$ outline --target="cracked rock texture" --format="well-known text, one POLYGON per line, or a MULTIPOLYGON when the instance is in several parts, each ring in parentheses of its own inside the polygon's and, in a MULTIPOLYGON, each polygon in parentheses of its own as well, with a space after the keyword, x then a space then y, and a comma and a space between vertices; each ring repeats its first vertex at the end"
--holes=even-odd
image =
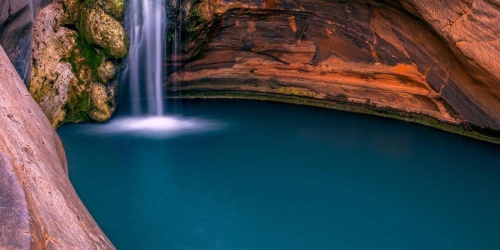
POLYGON ((2 130, 0 136, 0 249, 113 249, 113 246, 97 225, 77 195, 69 180, 65 154, 59 138, 45 115, 30 94, 1 46, 0 47, 0 82, 2 86, 0 90, 0 126, 2 130))
POLYGON ((167 84, 171 90, 186 93, 221 92, 270 93, 293 97, 297 96, 330 102, 361 106, 382 112, 431 117, 447 124, 461 125, 481 130, 500 130, 500 2, 496 0, 472 1, 422 1, 404 0, 398 1, 254 0, 204 0, 185 3, 182 7, 171 1, 171 13, 177 13, 170 22, 179 22, 184 26, 183 35, 190 41, 183 41, 180 54, 174 54, 168 60, 171 66, 176 67, 167 84))

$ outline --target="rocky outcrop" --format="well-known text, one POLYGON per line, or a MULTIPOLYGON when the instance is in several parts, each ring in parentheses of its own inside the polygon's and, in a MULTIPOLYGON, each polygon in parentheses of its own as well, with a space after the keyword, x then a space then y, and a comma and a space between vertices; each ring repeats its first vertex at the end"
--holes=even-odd
POLYGON ((78 0, 56 0, 38 11, 33 29, 33 54, 30 91, 52 123, 56 127, 65 122, 78 122, 90 120, 99 121, 104 121, 110 118, 116 107, 115 99, 117 86, 116 77, 121 58, 125 57, 128 51, 127 42, 124 29, 117 19, 123 17, 124 5, 123 1, 117 0, 87 0, 83 2, 78 0))
POLYGON ((113 249, 114 247, 99 228, 78 197, 68 178, 66 158, 61 143, 51 124, 28 91, 0 45, 0 82, 2 86, 0 90, 0 126, 2 130, 0 136, 0 249, 113 249))
POLYGON ((171 56, 168 61, 177 69, 171 76, 167 84, 172 91, 180 91, 188 96, 193 93, 256 94, 274 94, 291 98, 299 97, 327 103, 353 105, 384 113, 392 113, 417 118, 428 117, 446 124, 500 130, 500 94, 498 62, 495 58, 499 56, 497 24, 500 17, 493 1, 474 1, 471 12, 457 21, 457 13, 465 14, 463 6, 456 7, 449 1, 430 4, 426 1, 339 1, 314 0, 308 1, 276 0, 232 0, 228 1, 204 0, 181 6, 176 19, 171 21, 181 20, 184 26, 184 37, 190 37, 189 41, 184 42, 180 54, 171 56))

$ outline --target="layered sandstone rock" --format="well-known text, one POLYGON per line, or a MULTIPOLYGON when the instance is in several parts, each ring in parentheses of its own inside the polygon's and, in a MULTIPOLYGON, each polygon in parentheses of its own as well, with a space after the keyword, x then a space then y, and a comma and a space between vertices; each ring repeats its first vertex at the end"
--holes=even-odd
POLYGON ((168 58, 171 65, 179 69, 171 75, 168 85, 171 90, 192 93, 206 91, 257 93, 273 93, 292 98, 296 96, 329 102, 361 106, 383 112, 390 112, 404 115, 432 117, 446 124, 472 125, 500 131, 500 104, 498 60, 493 58, 499 57, 497 24, 500 17, 492 0, 482 4, 477 1, 472 5, 475 10, 456 22, 454 18, 465 8, 448 8, 442 4, 435 6, 427 1, 369 1, 339 1, 313 0, 309 1, 275 0, 205 0, 183 7, 178 17, 185 27, 184 34, 190 40, 183 43, 182 53, 168 58), (439 29, 451 23, 456 27, 439 29), (478 33, 472 34, 483 23, 478 33), (470 29, 462 34, 460 30, 470 29))
POLYGON ((90 120, 99 121, 104 121, 110 118, 116 107, 115 99, 117 86, 116 77, 121 58, 125 57, 128 51, 127 43, 124 28, 116 18, 123 18, 124 4, 122 0, 88 0, 84 1, 74 0, 57 0, 38 11, 33 29, 34 41, 30 91, 52 123, 56 127, 65 122, 78 122, 90 120))
MULTIPOLYGON (((500 130, 500 11, 500 0, 463 0, 427 1, 401 0, 402 5, 413 14, 419 17, 432 27, 435 32, 443 39, 472 78, 473 82, 462 81, 450 86, 445 86, 441 95, 468 118, 471 122, 482 126, 500 130), (463 92, 462 96, 457 95, 456 92, 463 92)), ((446 84, 433 83, 436 88, 446 84)))
POLYGON ((60 140, 45 115, 30 94, 10 62, 2 47, 0 47, 0 124, 2 130, 0 136, 0 249, 113 249, 114 247, 99 228, 78 197, 68 178, 66 158, 60 140))

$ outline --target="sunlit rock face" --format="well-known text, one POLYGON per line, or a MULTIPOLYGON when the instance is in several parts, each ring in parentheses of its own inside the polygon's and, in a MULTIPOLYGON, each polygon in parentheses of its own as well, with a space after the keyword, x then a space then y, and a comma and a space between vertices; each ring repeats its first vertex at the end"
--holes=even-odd
POLYGON ((172 7, 181 9, 171 22, 181 20, 184 28, 184 38, 191 39, 182 43, 182 53, 168 58, 174 69, 168 84, 171 90, 187 93, 216 92, 228 94, 241 92, 250 93, 270 93, 293 97, 301 97, 333 103, 341 103, 408 116, 431 117, 444 123, 500 130, 500 73, 498 59, 500 55, 498 33, 500 16, 498 4, 493 1, 461 1, 457 6, 455 1, 337 1, 315 0, 302 1, 278 0, 258 1, 254 0, 226 1, 209 0, 172 7))

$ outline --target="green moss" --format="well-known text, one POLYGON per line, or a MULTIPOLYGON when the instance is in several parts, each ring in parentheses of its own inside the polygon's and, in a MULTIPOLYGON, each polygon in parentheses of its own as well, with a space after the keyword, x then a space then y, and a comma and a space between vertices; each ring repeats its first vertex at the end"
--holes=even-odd
POLYGON ((87 0, 84 2, 86 7, 90 8, 94 8, 99 7, 101 8, 107 13, 118 19, 122 19, 124 14, 125 8, 125 1, 123 0, 87 0))
POLYGON ((270 101, 288 103, 299 105, 304 105, 338 110, 366 114, 389 118, 411 122, 435 128, 444 131, 484 141, 500 145, 500 138, 488 136, 460 126, 444 123, 432 117, 419 114, 412 114, 383 109, 377 109, 374 107, 360 104, 358 105, 342 103, 332 101, 278 94, 269 94, 256 92, 240 91, 209 91, 205 90, 199 91, 179 91, 180 94, 168 95, 174 98, 179 98, 222 99, 244 99, 270 101))
POLYGON ((96 49, 85 41, 81 35, 78 35, 76 39, 76 44, 69 57, 63 59, 72 65, 72 71, 76 73, 75 75, 78 81, 78 83, 74 85, 70 85, 68 96, 69 99, 67 104, 63 107, 66 111, 66 115, 63 123, 70 122, 81 122, 90 120, 89 113, 93 111, 95 108, 91 100, 89 92, 90 90, 90 83, 96 79, 98 74, 98 69, 104 57, 103 55, 99 53, 96 49))
POLYGON ((211 13, 207 12, 207 8, 208 4, 205 0, 199 0, 193 2, 190 13, 189 12, 189 17, 187 21, 184 25, 184 30, 188 32, 188 33, 193 32, 195 32, 199 30, 204 26, 211 21, 213 17, 211 13))
POLYGON ((74 86, 70 91, 69 99, 67 105, 64 107, 67 112, 65 119, 62 123, 73 122, 81 122, 90 120, 89 111, 94 109, 89 93, 85 91, 80 93, 74 86))
MULTIPOLYGON (((92 70, 91 74, 92 78, 96 78, 98 74, 98 69, 102 61, 104 56, 96 51, 94 47, 86 42, 81 35, 78 35, 76 40, 77 44, 71 54, 70 57, 65 59, 66 60, 71 63, 73 72, 81 72, 85 68, 82 66, 86 66, 92 70)), ((77 78, 81 81, 86 82, 92 79, 82 79, 80 75, 81 74, 77 74, 77 78)))
POLYGON ((60 24, 65 25, 69 25, 77 23, 79 15, 78 14, 81 7, 81 2, 78 0, 64 0, 62 1, 64 10, 60 22, 60 24))
POLYGON ((283 87, 278 87, 274 90, 280 94, 285 95, 308 97, 314 97, 318 94, 317 93, 308 89, 303 88, 283 87))

